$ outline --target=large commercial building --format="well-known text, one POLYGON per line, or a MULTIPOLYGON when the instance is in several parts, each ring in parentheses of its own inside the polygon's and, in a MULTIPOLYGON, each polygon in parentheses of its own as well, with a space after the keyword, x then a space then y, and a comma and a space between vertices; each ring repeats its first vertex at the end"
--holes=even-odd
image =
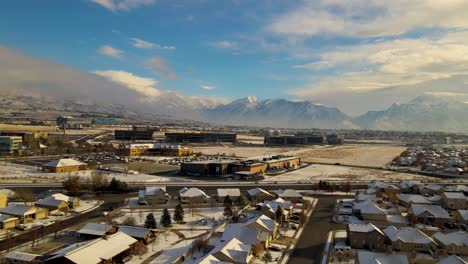
POLYGON ((173 144, 163 144, 159 143, 153 144, 154 143, 145 144, 120 144, 116 150, 116 155, 121 156, 125 156, 130 157, 147 155, 150 156, 188 156, 193 154, 193 150, 191 148, 173 144))
POLYGON ((236 133, 196 133, 190 132, 192 133, 165 133, 166 142, 171 143, 235 143, 237 137, 236 133))
POLYGON ((300 165, 300 158, 280 155, 273 155, 275 156, 241 160, 210 160, 181 163, 181 172, 194 175, 206 175, 219 176, 233 174, 240 174, 251 175, 262 174, 266 172, 295 168, 300 165))
POLYGON ((142 140, 152 140, 153 138, 153 134, 154 132, 159 130, 158 128, 133 126, 131 130, 115 130, 114 133, 115 140, 125 140, 129 141, 142 140))
POLYGON ((329 144, 333 145, 338 144, 344 144, 344 135, 338 135, 334 134, 325 136, 326 135, 312 134, 296 134, 294 135, 278 135, 266 136, 264 140, 264 144, 269 145, 308 145, 325 144, 329 144))
POLYGON ((19 136, 0 136, 0 155, 10 155, 15 153, 19 154, 22 150, 22 138, 19 136))

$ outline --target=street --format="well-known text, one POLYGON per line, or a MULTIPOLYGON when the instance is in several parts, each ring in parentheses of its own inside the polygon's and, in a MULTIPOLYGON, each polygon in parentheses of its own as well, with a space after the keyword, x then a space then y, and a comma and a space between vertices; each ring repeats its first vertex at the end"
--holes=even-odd
POLYGON ((320 196, 315 210, 308 222, 291 256, 288 263, 301 264, 320 263, 323 255, 323 250, 327 240, 328 233, 330 230, 341 229, 346 229, 346 225, 340 224, 332 223, 331 218, 333 215, 335 202, 339 198, 346 198, 342 196, 320 196))

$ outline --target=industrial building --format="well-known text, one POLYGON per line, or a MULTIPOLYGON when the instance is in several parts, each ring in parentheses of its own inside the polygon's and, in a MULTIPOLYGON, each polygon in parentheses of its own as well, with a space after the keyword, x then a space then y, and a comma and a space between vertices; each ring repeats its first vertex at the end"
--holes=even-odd
POLYGON ((234 174, 256 175, 278 170, 295 168, 300 165, 300 158, 280 155, 276 155, 272 156, 241 160, 210 160, 181 163, 181 172, 183 173, 195 175, 205 175, 220 176, 234 174))
POLYGON ((42 166, 42 170, 45 172, 60 173, 67 172, 71 172, 88 169, 87 168, 87 164, 73 159, 58 159, 60 160, 52 161, 43 165, 42 166))
POLYGON ((10 155, 15 153, 17 154, 21 153, 22 149, 22 138, 19 136, 0 136, 0 155, 10 155))
POLYGON ((344 143, 344 135, 338 135, 334 134, 325 136, 326 135, 300 133, 302 134, 286 135, 278 135, 266 136, 264 140, 264 145, 305 145, 328 144, 335 145, 344 143))
POLYGON ((153 138, 153 133, 160 130, 158 129, 160 128, 147 127, 143 127, 133 126, 131 130, 115 130, 114 132, 114 136, 115 140, 125 140, 129 141, 142 140, 152 140, 153 138))
POLYGON ((191 132, 189 133, 165 133, 166 142, 171 143, 236 143, 237 133, 197 133, 191 132))
POLYGON ((157 143, 155 144, 151 143, 145 144, 120 144, 116 150, 116 156, 125 156, 130 157, 147 155, 150 156, 188 156, 193 154, 193 150, 188 147, 183 147, 179 145, 169 144, 165 144, 157 143))

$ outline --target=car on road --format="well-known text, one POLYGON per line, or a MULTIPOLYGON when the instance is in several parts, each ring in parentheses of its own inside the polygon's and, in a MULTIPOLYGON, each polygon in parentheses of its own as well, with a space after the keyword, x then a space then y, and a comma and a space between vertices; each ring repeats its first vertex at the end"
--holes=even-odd
POLYGON ((202 219, 198 220, 198 222, 199 224, 205 226, 203 225, 207 225, 208 222, 207 219, 202 219))
POLYGON ((49 220, 48 221, 44 221, 42 225, 45 226, 49 226, 54 224, 55 222, 56 221, 49 220))
POLYGON ((26 225, 24 224, 20 224, 15 227, 15 228, 19 230, 24 231, 30 228, 26 225))

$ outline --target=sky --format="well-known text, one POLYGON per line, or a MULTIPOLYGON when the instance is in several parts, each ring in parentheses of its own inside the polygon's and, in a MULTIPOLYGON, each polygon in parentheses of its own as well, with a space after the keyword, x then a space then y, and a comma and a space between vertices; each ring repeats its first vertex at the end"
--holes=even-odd
POLYGON ((2 1, 0 12, 0 45, 43 60, 60 63, 130 86, 143 94, 157 96, 161 90, 175 91, 185 95, 209 98, 223 102, 252 95, 262 99, 283 98, 294 100, 309 100, 313 102, 337 107, 353 116, 369 110, 380 110, 394 103, 409 101, 416 96, 427 94, 437 96, 461 98, 468 101, 468 0, 317 0, 311 1, 253 0, 55 0, 34 1, 18 0, 2 1))

